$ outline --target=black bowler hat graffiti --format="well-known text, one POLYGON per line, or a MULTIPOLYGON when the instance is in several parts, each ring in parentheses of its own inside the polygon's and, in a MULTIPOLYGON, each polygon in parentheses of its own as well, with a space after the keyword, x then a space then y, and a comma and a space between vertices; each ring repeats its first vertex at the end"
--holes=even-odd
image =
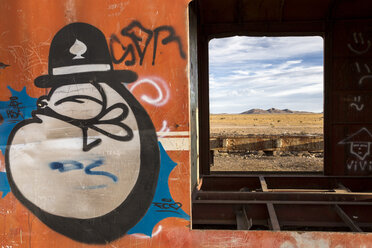
POLYGON ((33 118, 22 121, 16 125, 9 136, 5 156, 7 174, 11 189, 16 198, 43 222, 52 229, 74 240, 86 243, 103 244, 114 240, 126 234, 145 214, 150 206, 155 193, 160 165, 159 150, 155 129, 149 116, 140 104, 122 83, 131 83, 137 79, 137 74, 129 70, 113 70, 104 34, 93 26, 83 23, 73 23, 62 28, 55 36, 51 45, 49 57, 49 73, 35 79, 35 85, 42 88, 51 87, 50 93, 38 99, 38 109, 33 112, 33 118))
POLYGON ((49 59, 48 75, 43 75, 35 79, 35 86, 43 88, 59 86, 63 84, 72 84, 80 81, 96 79, 97 80, 118 80, 124 83, 131 83, 137 79, 137 74, 129 70, 113 70, 112 62, 105 37, 100 30, 86 23, 74 23, 64 27, 54 37, 50 48, 49 59))

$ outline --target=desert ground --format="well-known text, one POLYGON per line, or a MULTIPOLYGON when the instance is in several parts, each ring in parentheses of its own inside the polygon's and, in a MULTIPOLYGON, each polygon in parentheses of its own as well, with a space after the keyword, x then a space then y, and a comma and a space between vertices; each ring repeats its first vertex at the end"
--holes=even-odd
POLYGON ((319 134, 323 134, 323 114, 245 114, 247 115, 239 114, 212 114, 210 117, 210 131, 212 137, 221 135, 232 136, 255 134, 312 134, 310 135, 319 134))
MULTIPOLYGON (((323 135, 323 114, 212 114, 210 117, 210 133, 211 137, 234 137, 252 135, 323 135)), ((323 153, 297 152, 279 152, 273 155, 268 155, 261 151, 231 152, 227 152, 216 149, 214 152, 214 163, 210 170, 215 171, 271 171, 275 172, 279 171, 314 172, 319 172, 323 170, 323 153)))

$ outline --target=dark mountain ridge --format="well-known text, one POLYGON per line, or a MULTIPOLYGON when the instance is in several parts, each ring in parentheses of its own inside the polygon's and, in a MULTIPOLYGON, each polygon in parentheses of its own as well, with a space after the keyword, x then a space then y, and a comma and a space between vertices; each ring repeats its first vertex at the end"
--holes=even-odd
POLYGON ((295 111, 288 109, 282 109, 282 110, 274 108, 271 108, 266 110, 260 109, 251 109, 247 111, 245 111, 239 114, 301 114, 312 113, 314 112, 299 111, 295 111))

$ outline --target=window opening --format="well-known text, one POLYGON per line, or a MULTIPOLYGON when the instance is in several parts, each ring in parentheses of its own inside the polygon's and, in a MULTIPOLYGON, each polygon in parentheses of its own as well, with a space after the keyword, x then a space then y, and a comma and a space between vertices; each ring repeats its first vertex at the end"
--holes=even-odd
POLYGON ((323 172, 323 48, 323 37, 317 36, 287 37, 289 36, 271 37, 233 36, 235 37, 212 39, 209 43, 209 83, 210 115, 210 147, 213 158, 211 165, 211 171, 220 171, 319 172, 323 172))

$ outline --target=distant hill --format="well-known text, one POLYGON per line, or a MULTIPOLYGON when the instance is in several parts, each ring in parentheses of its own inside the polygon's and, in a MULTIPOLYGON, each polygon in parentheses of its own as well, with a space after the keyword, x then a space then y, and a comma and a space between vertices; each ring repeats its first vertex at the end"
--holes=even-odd
POLYGON ((271 108, 266 110, 260 109, 251 109, 247 111, 245 111, 239 114, 302 114, 311 113, 313 112, 299 111, 293 111, 288 109, 284 109, 282 110, 274 108, 271 108))

